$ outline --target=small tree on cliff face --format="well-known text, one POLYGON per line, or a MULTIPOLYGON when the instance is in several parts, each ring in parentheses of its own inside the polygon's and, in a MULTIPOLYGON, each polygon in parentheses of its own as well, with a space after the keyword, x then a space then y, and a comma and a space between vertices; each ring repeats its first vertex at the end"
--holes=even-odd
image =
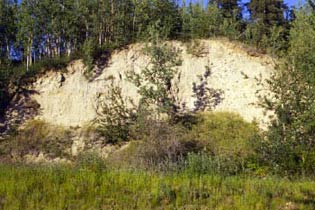
POLYGON ((128 140, 131 134, 131 127, 136 120, 136 110, 132 100, 127 97, 123 97, 121 87, 114 84, 114 78, 110 78, 111 82, 107 93, 106 94, 105 100, 101 105, 101 110, 100 110, 97 122, 98 128, 99 133, 104 137, 105 137, 106 143, 115 143, 128 140))
POLYGON ((149 64, 139 73, 129 72, 128 79, 140 89, 138 91, 141 96, 140 105, 139 103, 140 109, 144 109, 153 108, 157 110, 157 114, 166 114, 171 117, 177 112, 177 108, 176 101, 172 93, 172 80, 177 72, 176 67, 180 65, 181 61, 179 58, 178 52, 175 48, 168 45, 167 43, 163 42, 163 38, 161 38, 158 31, 156 27, 151 27, 150 34, 150 41, 145 48, 144 52, 150 58, 149 64))

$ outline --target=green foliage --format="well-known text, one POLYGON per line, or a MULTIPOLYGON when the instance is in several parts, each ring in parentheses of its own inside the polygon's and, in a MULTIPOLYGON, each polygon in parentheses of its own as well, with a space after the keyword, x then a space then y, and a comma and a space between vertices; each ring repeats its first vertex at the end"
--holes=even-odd
POLYGON ((240 155, 241 156, 246 156, 251 153, 251 149, 249 143, 252 137, 256 135, 258 130, 257 125, 250 123, 244 121, 238 114, 226 112, 219 112, 217 113, 207 113, 199 114, 199 120, 196 124, 192 129, 191 133, 199 140, 205 145, 207 150, 214 154, 224 154, 234 156, 240 155), (235 146, 231 147, 231 144, 235 146))
POLYGON ((239 19, 240 19, 242 15, 241 13, 241 9, 239 6, 239 0, 212 0, 208 1, 210 2, 217 5, 220 9, 221 8, 223 16, 226 18, 231 18, 236 17, 239 19))
POLYGON ((137 133, 137 139, 139 139, 131 149, 129 156, 129 158, 131 161, 130 166, 134 166, 134 168, 138 168, 153 170, 170 171, 174 171, 178 170, 183 166, 183 162, 185 158, 189 152, 195 152, 199 150, 199 147, 197 142, 188 138, 187 131, 185 128, 179 125, 170 125, 166 122, 156 121, 151 120, 147 120, 145 126, 141 126, 141 133, 137 133))
POLYGON ((131 0, 105 0, 101 1, 73 0, 54 1, 48 0, 37 1, 29 0, 24 0, 19 3, 13 0, 1 1, 0 8, 0 64, 8 60, 19 59, 19 56, 10 56, 15 53, 22 54, 22 60, 28 68, 39 60, 50 58, 57 58, 65 55, 69 56, 74 52, 83 49, 84 59, 88 68, 87 75, 91 71, 93 64, 93 53, 96 48, 102 48, 110 46, 125 46, 133 41, 146 40, 152 25, 157 25, 159 33, 166 39, 182 39, 186 40, 200 38, 206 38, 218 36, 225 36, 237 40, 241 39, 250 43, 254 40, 256 46, 267 47, 275 47, 264 43, 268 38, 274 40, 272 33, 273 27, 280 27, 282 32, 279 40, 286 43, 288 33, 290 12, 283 1, 262 1, 252 0, 247 6, 251 15, 251 20, 242 18, 242 9, 238 0, 211 0, 205 5, 199 2, 191 3, 187 6, 185 1, 182 5, 173 0, 151 0, 147 1, 131 0), (243 36, 245 28, 252 32, 250 36, 243 36), (255 25, 253 31, 251 25, 255 25), (286 19, 284 13, 288 14, 286 19))
POLYGON ((245 42, 258 48, 267 51, 270 55, 277 56, 283 56, 283 54, 287 51, 288 45, 287 39, 288 35, 288 29, 282 26, 273 26, 267 29, 265 29, 266 27, 261 24, 260 22, 256 23, 248 24, 245 33, 244 31, 245 38, 245 42), (264 32, 264 30, 268 30, 268 33, 264 32))
MULTIPOLYGON (((220 174, 227 175, 243 173, 252 170, 251 164, 256 164, 255 142, 259 139, 259 131, 256 125, 245 122, 242 118, 235 114, 231 113, 211 113, 207 114, 201 114, 185 119, 192 124, 188 127, 180 120, 173 124, 161 121, 155 121, 149 118, 138 119, 133 126, 133 139, 137 141, 131 143, 131 145, 121 152, 112 155, 110 162, 117 166, 125 166, 126 168, 139 169, 139 168, 152 170, 165 171, 180 171, 183 169, 190 173, 211 174, 220 174)), ((260 168, 254 169, 259 170, 260 168)))
POLYGON ((7 65, 0 66, 1 77, 0 75, 0 77, 3 82, 3 84, 7 84, 11 82, 16 85, 19 86, 24 84, 22 83, 29 79, 32 79, 38 75, 44 73, 48 71, 65 71, 67 66, 72 60, 77 59, 79 59, 77 55, 74 54, 70 57, 61 57, 57 59, 44 59, 34 64, 27 70, 26 66, 12 63, 7 65))
POLYGON ((283 1, 279 1, 271 0, 273 1, 259 0, 251 0, 248 6, 249 11, 251 15, 253 22, 248 24, 245 33, 245 42, 252 44, 261 49, 269 49, 273 54, 282 56, 287 49, 289 31, 290 27, 289 22, 291 17, 289 17, 292 12, 283 1), (285 18, 284 13, 287 13, 285 18))
POLYGON ((220 25, 221 36, 227 37, 231 39, 232 40, 237 40, 241 34, 240 33, 240 22, 234 19, 224 19, 224 20, 221 26, 220 25))
POLYGON ((180 173, 163 174, 159 173, 146 173, 139 171, 125 171, 103 170, 101 174, 97 170, 85 168, 58 167, 12 166, 2 166, 0 168, 0 208, 8 210, 15 209, 33 210, 34 208, 51 210, 62 209, 71 209, 75 210, 86 209, 234 209, 238 210, 249 209, 263 210, 268 209, 313 209, 314 203, 314 194, 315 182, 306 180, 290 181, 286 179, 271 178, 259 179, 251 177, 229 177, 180 173))
POLYGON ((116 49, 122 48, 120 47, 122 46, 115 44, 104 44, 102 47, 98 46, 96 40, 92 39, 87 39, 84 43, 81 50, 80 49, 79 55, 83 57, 83 64, 84 62, 86 68, 84 72, 86 79, 91 80, 95 79, 108 64, 109 60, 111 57, 112 52, 116 49))
POLYGON ((207 8, 204 8, 201 4, 192 5, 194 4, 189 4, 188 8, 184 7, 182 8, 183 26, 182 38, 185 40, 213 37, 221 35, 220 26, 223 22, 222 23, 223 18, 219 8, 215 5, 209 4, 207 8))
POLYGON ((15 39, 15 35, 17 31, 17 25, 16 16, 18 11, 17 8, 18 8, 16 2, 15 2, 11 0, 0 1, 0 65, 5 62, 10 56, 9 57, 10 51, 10 45, 11 45, 16 41, 15 39))
POLYGON ((115 143, 122 141, 130 140, 131 136, 130 131, 132 125, 135 128, 139 127, 140 119, 150 118, 147 114, 152 107, 156 110, 154 114, 161 114, 165 113, 172 117, 176 112, 176 106, 174 98, 171 94, 172 80, 176 73, 175 67, 179 65, 180 63, 177 50, 160 41, 161 37, 156 29, 161 21, 158 21, 155 26, 152 27, 150 32, 151 42, 145 49, 145 53, 150 57, 149 65, 141 73, 129 72, 127 76, 129 80, 139 88, 139 92, 142 97, 136 114, 135 106, 131 100, 122 96, 121 89, 114 84, 114 80, 112 77, 110 90, 107 95, 105 102, 102 106, 102 110, 98 122, 100 132, 106 137, 108 143, 115 143))
POLYGON ((190 132, 191 138, 200 143, 204 149, 204 151, 212 157, 209 157, 213 164, 217 164, 217 171, 220 171, 230 173, 235 173, 245 169, 246 165, 255 154, 252 146, 252 142, 259 134, 259 130, 256 124, 245 122, 239 115, 232 113, 207 113, 203 114, 199 114, 199 119, 190 132))
POLYGON ((312 9, 314 12, 315 10, 315 2, 312 0, 307 0, 307 2, 312 9))
POLYGON ((178 38, 181 31, 182 26, 182 22, 181 18, 182 18, 179 12, 178 6, 175 1, 171 0, 154 0, 150 1, 133 1, 134 5, 133 29, 134 35, 134 40, 146 40, 151 29, 149 28, 153 25, 156 25, 158 22, 158 26, 160 34, 167 38, 174 39, 178 38))
POLYGON ((314 86, 311 86, 307 81, 308 77, 305 78, 298 69, 288 67, 287 64, 283 66, 279 67, 278 74, 275 76, 270 84, 272 89, 276 95, 275 99, 271 99, 266 100, 267 108, 275 110, 277 118, 269 129, 268 136, 268 141, 263 141, 260 150, 264 161, 268 163, 278 172, 286 174, 313 174, 314 170, 314 153, 315 149, 314 145, 314 136, 313 132, 314 126, 313 118, 314 114, 314 86))
POLYGON ((240 164, 239 160, 236 160, 235 156, 234 158, 228 157, 229 158, 219 155, 209 155, 208 152, 202 151, 203 152, 195 153, 189 153, 187 157, 186 164, 184 169, 186 173, 191 174, 197 174, 201 175, 203 174, 218 175, 218 174, 226 176, 231 175, 240 174, 245 172, 245 166, 240 164))
POLYGON ((3 155, 11 155, 14 161, 18 161, 26 155, 29 154, 37 155, 42 151, 46 156, 54 158, 55 157, 68 157, 69 155, 65 150, 70 147, 72 143, 69 139, 69 133, 65 130, 59 127, 53 126, 40 121, 34 121, 28 122, 22 130, 16 131, 9 136, 3 143, 2 141, 0 145, 3 155))
POLYGON ((98 154, 89 152, 83 152, 85 153, 80 153, 78 157, 76 158, 75 165, 77 169, 82 170, 87 170, 92 171, 98 173, 104 173, 107 169, 108 168, 103 158, 101 158, 98 154))
POLYGON ((94 39, 89 39, 85 41, 82 48, 83 56, 83 61, 86 67, 86 69, 84 73, 87 78, 91 78, 93 75, 93 71, 95 67, 94 65, 95 63, 95 59, 94 59, 97 49, 97 45, 94 39))
POLYGON ((177 66, 181 65, 181 61, 178 54, 178 50, 170 46, 162 40, 157 31, 153 26, 151 33, 151 43, 147 44, 145 49, 145 53, 149 58, 149 65, 144 69, 139 74, 134 72, 129 72, 128 79, 139 88, 139 93, 141 97, 140 105, 141 109, 145 109, 153 107, 157 112, 158 114, 165 113, 172 117, 176 112, 176 102, 171 92, 172 84, 172 80, 177 72, 177 66))
POLYGON ((273 123, 268 132, 268 141, 263 142, 262 147, 263 160, 281 173, 290 175, 295 174, 300 174, 309 175, 314 173, 315 149, 314 123, 315 105, 314 103, 315 99, 314 90, 315 86, 314 77, 314 73, 315 61, 314 57, 315 49, 314 38, 315 32, 314 28, 315 22, 315 14, 302 11, 297 14, 297 18, 292 27, 290 39, 290 47, 289 54, 284 64, 278 66, 277 73, 270 82, 271 89, 275 94, 275 99, 266 99, 267 108, 275 110, 277 118, 273 123))
POLYGON ((199 151, 198 143, 188 138, 188 129, 179 124, 170 124, 169 122, 156 120, 152 119, 151 114, 144 112, 137 113, 137 119, 130 128, 132 140, 125 149, 117 153, 115 153, 109 158, 109 162, 112 163, 114 168, 118 167, 126 169, 140 169, 162 171, 175 171, 183 167, 185 158, 189 152, 194 152, 199 151))
POLYGON ((256 20, 260 21, 264 26, 268 27, 276 25, 281 25, 285 20, 283 13, 285 9, 286 5, 285 5, 283 0, 255 0, 251 0, 249 4, 249 10, 253 19, 256 20))
POLYGON ((183 25, 183 34, 182 38, 187 39, 193 39, 213 37, 219 36, 223 36, 227 37, 231 39, 238 39, 242 32, 243 24, 241 18, 241 10, 238 6, 236 1, 210 1, 206 8, 201 3, 194 4, 190 3, 188 7, 182 7, 183 25))
POLYGON ((315 43, 314 45, 315 37, 315 31, 314 27, 315 23, 315 13, 308 13, 308 11, 300 11, 297 15, 296 20, 294 21, 290 35, 290 42, 289 59, 291 60, 292 64, 298 71, 302 73, 305 79, 310 83, 315 84, 314 80, 315 76, 314 70, 315 68, 315 54, 314 56, 315 48, 315 43))
POLYGON ((108 91, 105 95, 105 99, 101 106, 100 105, 101 109, 96 123, 98 127, 98 130, 101 135, 105 137, 107 143, 118 143, 118 142, 130 140, 131 136, 130 132, 131 126, 135 123, 136 117, 136 109, 133 101, 128 98, 124 98, 122 95, 122 91, 120 87, 115 84, 113 77, 110 80, 111 83, 108 91))

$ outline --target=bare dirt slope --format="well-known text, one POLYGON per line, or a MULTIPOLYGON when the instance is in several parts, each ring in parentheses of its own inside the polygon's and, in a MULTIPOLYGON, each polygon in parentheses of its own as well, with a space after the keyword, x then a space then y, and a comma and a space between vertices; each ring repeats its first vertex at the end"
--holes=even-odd
MULTIPOLYGON (((178 74, 173 82, 173 89, 179 103, 187 110, 194 110, 196 98, 193 95, 193 82, 200 83, 200 75, 204 75, 207 66, 211 69, 211 74, 207 80, 209 87, 221 90, 221 101, 215 108, 216 111, 230 111, 239 113, 245 120, 250 121, 257 120, 261 127, 265 127, 269 120, 270 113, 266 113, 256 105, 258 100, 256 92, 265 88, 259 84, 256 79, 260 78, 264 79, 269 78, 273 70, 272 60, 267 56, 259 55, 251 53, 238 45, 222 40, 202 40, 204 56, 200 57, 194 56, 188 53, 185 45, 178 42, 172 42, 173 46, 181 49, 180 55, 183 62, 179 69, 178 74)), ((38 118, 51 123, 66 126, 82 126, 91 121, 97 117, 96 111, 110 82, 107 78, 111 76, 115 77, 115 82, 122 87, 123 95, 132 97, 136 102, 139 98, 136 87, 132 84, 126 81, 126 71, 140 71, 147 65, 148 59, 142 52, 143 45, 138 44, 129 46, 127 49, 115 52, 112 56, 107 66, 101 72, 99 76, 92 81, 88 81, 84 75, 84 66, 82 61, 74 61, 67 67, 68 73, 50 72, 33 83, 31 87, 37 93, 32 96, 38 103, 40 107, 38 118)))

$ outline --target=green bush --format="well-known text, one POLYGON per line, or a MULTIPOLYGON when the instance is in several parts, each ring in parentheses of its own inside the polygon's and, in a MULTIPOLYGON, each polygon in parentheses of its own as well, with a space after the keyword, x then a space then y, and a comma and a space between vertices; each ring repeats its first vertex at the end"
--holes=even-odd
POLYGON ((27 123, 23 129, 14 131, 5 141, 1 142, 0 146, 3 152, 3 155, 9 156, 11 155, 14 159, 18 160, 28 154, 38 155, 41 151, 42 152, 49 157, 53 158, 56 157, 68 157, 69 155, 66 150, 70 147, 72 143, 69 137, 69 132, 60 127, 54 126, 38 120, 34 120, 27 123))
POLYGON ((138 141, 132 141, 128 148, 113 156, 112 159, 116 161, 116 165, 120 165, 125 162, 127 162, 127 166, 130 167, 140 169, 170 171, 176 171, 183 167, 184 161, 189 152, 198 152, 200 149, 195 141, 189 139, 187 135, 187 129, 178 125, 171 125, 167 122, 150 120, 146 119, 145 123, 137 122, 137 127, 133 136, 138 141))
POLYGON ((148 134, 143 137, 143 141, 138 145, 137 152, 137 156, 144 166, 148 168, 152 167, 156 167, 160 169, 172 169, 167 166, 173 165, 175 166, 178 162, 179 164, 191 149, 185 140, 185 131, 181 127, 173 126, 163 122, 154 122, 147 126, 146 131, 148 134))
POLYGON ((137 141, 134 142, 122 152, 113 155, 113 159, 118 162, 113 164, 120 165, 123 161, 128 162, 127 165, 135 168, 139 168, 169 171, 175 171, 184 169, 191 173, 204 174, 222 174, 227 175, 240 173, 250 169, 256 162, 256 154, 253 146, 257 137, 260 137, 258 127, 253 123, 245 122, 239 115, 232 113, 202 113, 192 117, 184 118, 170 124, 169 122, 157 121, 145 117, 140 120, 140 117, 133 125, 133 131, 131 136, 137 141))
POLYGON ((245 169, 247 164, 255 155, 255 151, 253 147, 254 139, 259 137, 259 130, 256 124, 246 122, 237 114, 225 112, 218 112, 216 113, 202 113, 198 114, 198 121, 192 128, 190 132, 190 139, 196 140, 201 147, 203 147, 205 152, 213 158, 209 159, 211 163, 217 165, 217 170, 225 171, 231 173, 235 173, 245 169))

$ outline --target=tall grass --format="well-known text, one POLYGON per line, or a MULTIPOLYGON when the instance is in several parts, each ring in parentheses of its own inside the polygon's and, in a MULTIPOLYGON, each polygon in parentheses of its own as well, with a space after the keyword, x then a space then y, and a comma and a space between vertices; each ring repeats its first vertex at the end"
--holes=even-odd
POLYGON ((104 168, 100 169, 87 167, 45 166, 13 166, 1 165, 0 170, 0 209, 10 210, 15 209, 31 210, 38 209, 44 210, 79 209, 176 209, 282 209, 314 209, 315 203, 315 181, 290 181, 285 179, 271 178, 260 179, 235 176, 227 177, 212 175, 198 175, 184 172, 167 174, 136 171, 111 170, 104 168))

